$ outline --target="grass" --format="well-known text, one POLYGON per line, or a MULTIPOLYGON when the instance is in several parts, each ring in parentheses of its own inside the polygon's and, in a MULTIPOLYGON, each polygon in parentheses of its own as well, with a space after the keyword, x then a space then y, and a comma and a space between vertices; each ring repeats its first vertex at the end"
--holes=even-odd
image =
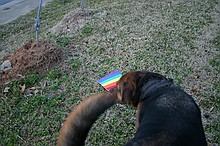
MULTIPOLYGON (((0 109, 1 119, 0 123, 1 145, 56 145, 58 134, 61 124, 71 109, 83 100, 92 94, 103 91, 96 81, 101 77, 115 69, 119 70, 123 73, 133 70, 147 70, 157 72, 165 75, 171 78, 179 85, 195 98, 201 109, 206 136, 209 142, 219 144, 220 139, 219 112, 220 114, 219 55, 220 33, 219 26, 219 1, 215 0, 199 0, 189 1, 181 0, 175 1, 113 0, 110 2, 106 0, 102 0, 87 1, 86 8, 100 10, 81 29, 70 37, 64 34, 56 35, 49 33, 49 29, 56 25, 68 12, 79 7, 79 1, 68 1, 62 2, 55 0, 42 9, 40 37, 42 39, 47 38, 55 40, 58 45, 69 48, 68 56, 67 60, 63 62, 61 67, 57 69, 51 69, 45 77, 30 72, 26 79, 19 80, 5 85, 1 85, 1 93, 0 109), (9 88, 9 92, 3 92, 5 88, 9 88)), ((92 129, 87 139, 86 145, 123 145, 128 139, 132 138, 135 128, 135 110, 129 106, 115 105, 101 116, 92 129)), ((0 31, 1 35, 0 40, 1 46, 0 51, 6 51, 6 54, 11 52, 20 46, 26 43, 30 38, 34 38, 33 26, 35 16, 38 10, 33 10, 28 14, 6 25, 0 25, 0 31)))
POLYGON ((92 32, 93 28, 88 24, 85 24, 81 30, 82 34, 86 36, 88 36, 92 34, 92 32))

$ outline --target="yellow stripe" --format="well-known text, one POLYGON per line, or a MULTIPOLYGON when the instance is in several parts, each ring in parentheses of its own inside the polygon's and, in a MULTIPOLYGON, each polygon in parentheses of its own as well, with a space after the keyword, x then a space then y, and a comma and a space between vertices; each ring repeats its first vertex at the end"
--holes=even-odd
POLYGON ((112 83, 117 82, 120 78, 121 77, 117 78, 116 78, 106 83, 102 84, 102 86, 105 86, 112 83))

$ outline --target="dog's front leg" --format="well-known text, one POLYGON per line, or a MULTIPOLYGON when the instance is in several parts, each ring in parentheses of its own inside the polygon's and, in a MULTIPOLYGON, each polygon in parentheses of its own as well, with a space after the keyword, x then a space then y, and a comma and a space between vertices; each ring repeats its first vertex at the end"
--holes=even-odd
POLYGON ((136 130, 137 130, 139 126, 139 117, 141 109, 143 103, 141 102, 140 101, 137 107, 136 118, 136 126, 135 124, 136 130))

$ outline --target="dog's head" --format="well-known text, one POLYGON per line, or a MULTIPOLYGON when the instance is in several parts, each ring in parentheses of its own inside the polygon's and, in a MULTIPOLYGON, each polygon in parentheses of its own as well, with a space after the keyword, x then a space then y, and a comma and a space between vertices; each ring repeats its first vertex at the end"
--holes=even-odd
POLYGON ((118 82, 117 81, 117 86, 116 88, 117 92, 117 96, 120 101, 125 104, 129 104, 133 105, 133 101, 135 97, 136 93, 137 83, 137 78, 136 80, 137 74, 136 72, 131 72, 129 73, 128 73, 122 76, 118 82))
POLYGON ((122 76, 118 82, 115 90, 116 90, 118 99, 124 104, 130 104, 135 107, 137 107, 139 100, 140 93, 143 86, 145 84, 150 80, 153 79, 166 79, 165 77, 159 74, 146 71, 136 71, 134 72, 130 72, 122 76))

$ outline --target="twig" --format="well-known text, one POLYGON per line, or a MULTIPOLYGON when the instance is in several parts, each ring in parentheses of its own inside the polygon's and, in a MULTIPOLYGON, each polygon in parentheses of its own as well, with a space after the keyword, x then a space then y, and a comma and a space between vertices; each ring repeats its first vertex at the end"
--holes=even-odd
POLYGON ((27 143, 24 139, 17 134, 17 137, 26 143, 27 143))

